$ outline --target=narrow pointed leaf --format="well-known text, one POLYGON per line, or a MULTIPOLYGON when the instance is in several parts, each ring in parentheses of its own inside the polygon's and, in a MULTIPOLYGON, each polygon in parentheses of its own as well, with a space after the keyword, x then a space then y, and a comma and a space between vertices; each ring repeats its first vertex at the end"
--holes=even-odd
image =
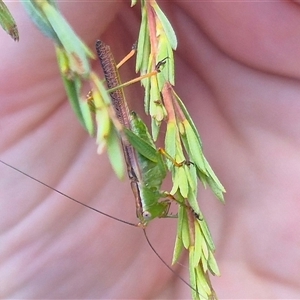
POLYGON ((177 38, 173 28, 169 21, 165 15, 156 3, 153 6, 153 7, 161 22, 165 32, 168 38, 169 42, 174 50, 177 48, 177 38))
POLYGON ((19 35, 16 23, 12 15, 9 10, 5 4, 2 0, 0 0, 0 24, 5 31, 16 41, 20 40, 19 39, 19 35))

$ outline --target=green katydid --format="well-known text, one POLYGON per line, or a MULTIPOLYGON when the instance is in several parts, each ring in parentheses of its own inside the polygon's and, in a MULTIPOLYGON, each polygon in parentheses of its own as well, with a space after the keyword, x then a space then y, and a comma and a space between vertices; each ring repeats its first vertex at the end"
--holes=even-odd
POLYGON ((177 203, 184 206, 190 210, 197 219, 201 220, 199 215, 190 207, 183 203, 181 203, 170 194, 164 191, 161 191, 161 186, 167 174, 167 167, 164 158, 171 160, 174 166, 178 167, 182 167, 184 164, 189 165, 194 163, 185 161, 178 163, 167 153, 161 148, 157 149, 145 123, 141 119, 133 110, 130 114, 130 118, 131 130, 124 129, 127 138, 136 151, 136 156, 138 168, 138 180, 137 185, 141 202, 140 207, 140 211, 138 211, 138 217, 145 222, 148 222, 157 217, 174 217, 168 213, 171 202, 167 199, 171 199, 177 203))
MULTIPOLYGON (((170 194, 161 191, 161 185, 167 173, 167 168, 162 153, 164 154, 163 150, 157 149, 144 122, 133 111, 130 114, 122 89, 114 89, 121 85, 117 68, 109 46, 105 45, 102 41, 97 41, 96 46, 99 59, 102 66, 108 87, 111 91, 112 104, 115 110, 116 115, 119 121, 124 127, 125 136, 120 135, 129 178, 131 181, 131 186, 135 197, 137 217, 141 220, 141 225, 145 225, 151 220, 157 217, 167 217, 171 201, 163 198, 173 198, 170 194)), ((182 163, 178 164, 174 162, 176 166, 182 166, 182 163)), ((167 154, 164 155, 173 161, 167 154)))
POLYGON ((140 204, 137 211, 138 216, 143 223, 151 220, 157 217, 164 217, 168 215, 170 204, 169 200, 158 201, 163 198, 166 198, 167 194, 160 191, 162 183, 167 173, 167 169, 161 153, 156 147, 144 122, 139 118, 135 112, 130 113, 131 118, 130 122, 131 126, 131 130, 125 129, 126 136, 133 147, 135 148, 136 152, 137 167, 136 174, 138 179, 137 184, 139 194, 137 196, 140 204))
MULTIPOLYGON (((119 120, 123 124, 125 136, 121 134, 121 138, 125 157, 129 161, 128 168, 128 174, 131 180, 131 185, 137 201, 137 209, 138 215, 141 221, 141 225, 145 225, 151 220, 157 217, 161 217, 168 216, 168 212, 171 201, 164 198, 174 198, 170 195, 160 190, 163 181, 166 175, 166 164, 164 160, 164 152, 156 148, 146 126, 138 116, 134 113, 127 112, 125 115, 128 125, 124 126, 124 119, 119 120)), ((190 285, 181 278, 186 284, 190 286, 197 295, 199 295, 198 289, 195 284, 190 285)), ((190 208, 188 211, 193 213, 199 221, 199 217, 191 208, 184 204, 181 206, 185 208, 190 208)), ((176 166, 180 167, 183 163, 177 164, 172 158, 171 160, 176 166)), ((107 216, 108 215, 100 211, 97 211, 107 216)), ((126 222, 130 225, 137 225, 126 222)), ((151 245, 150 243, 151 248, 155 251, 151 245)))
MULTIPOLYGON (((174 251, 173 262, 177 261, 183 247, 189 250, 190 255, 190 267, 191 285, 188 284, 193 291, 193 297, 198 300, 201 294, 209 296, 213 295, 213 291, 208 277, 205 277, 203 285, 202 271, 207 276, 207 270, 202 266, 207 265, 207 258, 202 255, 202 246, 197 245, 197 251, 193 251, 197 239, 204 234, 199 229, 196 236, 194 228, 200 228, 203 220, 186 199, 179 194, 179 201, 171 194, 160 190, 167 173, 167 165, 164 156, 168 159, 177 167, 191 164, 184 162, 178 163, 162 149, 157 149, 144 122, 133 112, 130 113, 125 99, 119 77, 118 71, 113 57, 109 47, 102 42, 98 41, 96 45, 98 54, 104 73, 111 97, 113 106, 118 120, 123 126, 119 131, 131 186, 135 199, 137 216, 140 221, 140 226, 144 228, 152 219, 159 217, 170 217, 169 213, 169 209, 172 199, 180 204, 184 211, 188 214, 189 219, 184 220, 179 218, 178 232, 174 251), (205 283, 208 288, 204 291, 205 283), (182 225, 186 226, 184 231, 182 225)), ((210 235, 207 233, 208 241, 211 241, 210 235)), ((214 274, 218 274, 217 268, 214 274)))
MULTIPOLYGON (((133 112, 129 113, 124 97, 119 98, 119 90, 116 90, 117 100, 115 103, 113 97, 113 105, 116 111, 117 118, 123 126, 123 133, 120 134, 127 166, 128 175, 130 179, 133 192, 135 196, 137 215, 140 220, 140 225, 144 228, 150 220, 159 217, 167 217, 171 201, 165 198, 173 198, 169 194, 160 190, 163 181, 167 173, 167 168, 164 159, 164 155, 168 157, 162 149, 157 149, 144 122, 133 112)), ((115 219, 132 226, 137 226, 137 225, 116 218, 76 200, 57 190, 55 191, 80 204, 108 217, 115 219)), ((50 188, 50 186, 23 172, 5 163, 0 160, 0 162, 14 169, 28 177, 50 188)), ((153 247, 144 231, 146 239, 151 248, 162 262, 173 272, 172 268, 163 260, 153 247)), ((177 274, 175 273, 183 282, 196 292, 195 288, 177 274)), ((175 165, 181 166, 180 163, 175 165)))

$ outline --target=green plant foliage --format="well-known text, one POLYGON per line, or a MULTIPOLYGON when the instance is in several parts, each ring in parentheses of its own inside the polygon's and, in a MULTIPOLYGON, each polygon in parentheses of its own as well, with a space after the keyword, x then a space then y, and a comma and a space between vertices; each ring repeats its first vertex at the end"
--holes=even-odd
POLYGON ((12 15, 9 10, 5 4, 2 0, 0 0, 0 24, 5 31, 16 41, 20 40, 19 39, 19 35, 16 23, 12 15))
MULTIPOLYGON (((125 153, 126 146, 135 150, 137 158, 133 161, 127 157, 127 168, 136 201, 141 201, 141 213, 137 207, 138 216, 144 226, 154 218, 168 216, 168 209, 172 201, 179 204, 177 233, 172 264, 178 261, 182 252, 186 250, 189 254, 190 283, 192 287, 192 295, 194 299, 216 299, 208 274, 220 275, 214 255, 215 248, 207 225, 199 206, 197 197, 198 181, 206 188, 210 188, 217 198, 223 203, 225 190, 205 157, 199 133, 186 107, 174 89, 175 75, 174 51, 177 47, 177 40, 175 32, 167 17, 154 0, 141 0, 141 22, 137 46, 136 70, 141 73, 143 86, 145 90, 144 103, 145 111, 151 118, 151 137, 143 121, 132 116, 131 124, 127 125, 122 121, 113 108, 116 104, 109 98, 113 92, 121 90, 127 84, 115 86, 109 91, 90 69, 90 60, 95 56, 75 33, 57 9, 54 1, 30 1, 23 1, 23 3, 31 18, 42 32, 54 41, 60 70, 69 100, 79 120, 91 135, 95 135, 99 154, 106 148, 112 166, 118 177, 122 177, 124 173, 121 144, 125 153), (154 144, 161 133, 160 129, 163 122, 166 126, 164 152, 154 144), (173 185, 170 192, 160 191, 163 181, 167 175, 172 177, 173 185), (92 91, 91 100, 82 95, 82 86, 86 81, 90 84, 92 91), (156 169, 157 179, 153 174, 152 169, 156 169), (138 168, 132 166, 137 164, 138 168)), ((131 7, 138 1, 132 0, 131 7)))

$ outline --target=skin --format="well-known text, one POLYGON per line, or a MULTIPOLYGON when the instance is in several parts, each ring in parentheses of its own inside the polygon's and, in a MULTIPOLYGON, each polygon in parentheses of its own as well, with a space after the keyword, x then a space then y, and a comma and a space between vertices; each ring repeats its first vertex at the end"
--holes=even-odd
MULTIPOLYGON (((176 70, 177 92, 184 100, 200 131, 206 155, 226 189, 226 206, 222 206, 207 192, 200 191, 199 196, 216 244, 216 254, 222 274, 222 278, 212 278, 219 298, 297 298, 300 292, 299 279, 300 246, 299 214, 300 136, 299 105, 300 89, 300 9, 297 2, 264 3, 236 2, 180 2, 162 6, 175 27, 179 42, 176 70)), ((159 262, 146 243, 141 230, 106 218, 64 198, 1 164, 0 199, 1 203, 0 292, 2 298, 141 298, 190 298, 190 291, 159 262)), ((128 181, 120 182, 115 178, 105 156, 97 156, 94 141, 90 139, 80 126, 69 106, 59 77, 52 45, 33 26, 19 3, 8 3, 20 30, 20 43, 15 43, 1 31, 0 98, 1 158, 6 161, 72 196, 104 211, 135 222, 133 200, 128 181)), ((88 3, 76 2, 61 4, 62 10, 72 25, 92 48, 97 37, 111 45, 116 56, 121 58, 137 37, 138 12, 130 10, 127 3, 114 2, 88 3)), ((158 220, 149 226, 150 239, 164 258, 169 262, 174 240, 176 220, 158 220)), ((178 265, 174 267, 187 278, 186 268, 178 265)), ((129 89, 129 99, 136 92, 129 89)), ((124 77, 130 77, 125 68, 124 77)))

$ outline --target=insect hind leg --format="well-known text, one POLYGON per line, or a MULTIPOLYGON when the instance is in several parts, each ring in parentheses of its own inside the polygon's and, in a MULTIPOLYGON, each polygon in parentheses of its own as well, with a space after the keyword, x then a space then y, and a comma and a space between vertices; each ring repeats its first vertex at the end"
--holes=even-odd
MULTIPOLYGON (((186 203, 184 203, 175 198, 174 196, 169 193, 166 193, 165 191, 165 197, 169 199, 170 201, 174 201, 175 202, 181 206, 184 207, 190 211, 195 217, 197 219, 200 221, 202 221, 204 220, 201 214, 196 212, 189 204, 186 198, 186 203)), ((174 215, 168 215, 164 217, 176 218, 178 214, 174 215)))

